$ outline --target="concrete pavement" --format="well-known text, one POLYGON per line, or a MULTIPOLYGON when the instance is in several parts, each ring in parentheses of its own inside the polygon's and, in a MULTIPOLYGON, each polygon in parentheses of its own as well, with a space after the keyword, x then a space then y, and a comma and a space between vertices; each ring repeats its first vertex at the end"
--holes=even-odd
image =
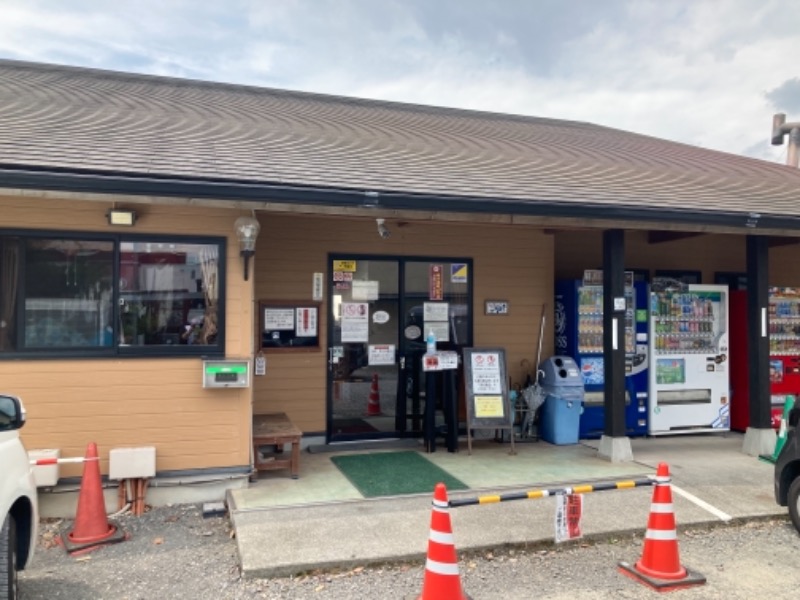
MULTIPOLYGON (((458 453, 438 452, 424 455, 469 485, 471 490, 449 493, 450 499, 516 491, 557 488, 596 481, 615 481, 653 476, 659 462, 666 462, 671 470, 673 503, 678 528, 786 515, 786 509, 774 504, 771 465, 742 453, 743 435, 734 433, 631 439, 634 462, 613 464, 597 455, 598 441, 557 447, 543 442, 517 445, 517 456, 507 456, 508 446, 485 440, 474 446, 471 457, 463 447, 458 453)), ((249 489, 229 492, 228 507, 236 533, 242 570, 245 577, 269 577, 293 575, 316 569, 344 568, 397 561, 425 562, 430 523, 432 493, 366 500, 335 471, 327 468, 328 457, 303 455, 299 480, 276 476, 258 482, 249 489), (336 492, 323 493, 326 487, 336 492)), ((451 508, 450 513, 457 553, 461 553, 506 545, 554 544, 555 499, 546 498, 451 508)), ((584 537, 614 537, 646 530, 653 490, 648 486, 628 490, 596 492, 585 494, 582 527, 584 537)))

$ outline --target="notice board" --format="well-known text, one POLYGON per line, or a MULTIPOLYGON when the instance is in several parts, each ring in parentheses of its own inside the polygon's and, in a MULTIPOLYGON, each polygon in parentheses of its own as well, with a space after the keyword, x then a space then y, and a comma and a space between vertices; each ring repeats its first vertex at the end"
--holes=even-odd
POLYGON ((260 330, 258 344, 263 351, 308 351, 319 350, 320 346, 319 315, 320 304, 316 302, 260 300, 258 304, 260 330))
POLYGON ((501 348, 464 348, 464 372, 467 412, 468 451, 471 455, 471 438, 473 429, 490 429, 494 430, 511 429, 511 454, 515 454, 512 415, 509 396, 505 351, 501 348))

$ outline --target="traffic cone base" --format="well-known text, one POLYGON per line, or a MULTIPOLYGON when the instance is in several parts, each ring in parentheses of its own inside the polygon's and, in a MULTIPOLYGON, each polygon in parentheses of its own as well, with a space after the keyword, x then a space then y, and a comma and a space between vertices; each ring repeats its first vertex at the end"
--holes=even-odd
POLYGON ((664 579, 642 573, 638 569, 639 565, 632 565, 626 562, 620 561, 618 568, 620 572, 634 580, 644 584, 659 592, 665 592, 692 586, 702 585, 706 583, 706 578, 701 574, 683 567, 684 577, 679 580, 671 579, 664 579))
POLYGON ((107 527, 107 531, 99 536, 92 536, 84 538, 81 538, 75 535, 74 532, 69 532, 67 536, 69 543, 80 544, 91 543, 105 540, 107 538, 113 536, 117 529, 117 527, 109 523, 107 527))
POLYGON ((618 566, 621 573, 660 592, 669 591, 685 587, 706 584, 706 579, 703 575, 683 567, 680 562, 676 526, 673 509, 669 468, 665 463, 659 463, 657 470, 649 518, 645 534, 643 551, 641 559, 633 565, 621 561, 618 566))
POLYGON ((70 532, 61 535, 60 540, 68 554, 75 556, 90 552, 102 546, 120 542, 130 539, 128 534, 115 525, 109 523, 109 531, 98 539, 84 540, 79 540, 70 532))
POLYGON ((122 541, 127 538, 125 533, 115 525, 108 522, 101 482, 99 463, 96 444, 90 443, 87 448, 77 506, 77 510, 72 530, 61 536, 61 541, 68 553, 86 552, 102 545, 122 541))

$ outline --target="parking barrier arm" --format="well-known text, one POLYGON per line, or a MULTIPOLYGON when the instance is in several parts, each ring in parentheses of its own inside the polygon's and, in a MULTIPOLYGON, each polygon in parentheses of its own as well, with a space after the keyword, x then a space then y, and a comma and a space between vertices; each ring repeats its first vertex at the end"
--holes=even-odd
POLYGON ((46 466, 60 464, 76 464, 93 461, 97 461, 100 459, 96 457, 81 457, 67 458, 45 457, 47 458, 32 459, 29 461, 31 466, 46 466))
POLYGON ((630 489, 637 487, 652 486, 656 482, 652 479, 627 480, 615 482, 601 482, 589 484, 585 484, 568 487, 528 491, 494 495, 489 495, 470 498, 458 498, 449 500, 449 506, 455 508, 464 506, 490 504, 514 500, 520 500, 537 499, 554 496, 560 494, 583 494, 593 492, 630 489))

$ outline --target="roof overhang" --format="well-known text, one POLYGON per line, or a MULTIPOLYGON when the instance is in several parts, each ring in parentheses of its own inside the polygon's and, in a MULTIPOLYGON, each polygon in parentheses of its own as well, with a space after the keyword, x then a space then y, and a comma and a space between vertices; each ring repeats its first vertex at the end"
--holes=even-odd
POLYGON ((0 187, 8 189, 55 191, 76 194, 142 197, 182 198, 197 202, 213 200, 250 206, 256 210, 262 204, 281 203, 306 207, 335 207, 346 209, 443 212, 552 219, 577 220, 594 226, 641 229, 643 225, 691 231, 769 235, 792 235, 800 231, 800 217, 770 214, 718 211, 679 210, 661 206, 646 207, 598 202, 568 202, 545 199, 513 199, 498 197, 451 195, 427 195, 391 190, 357 190, 328 187, 294 186, 271 182, 154 177, 136 174, 46 170, 0 165, 0 187))

